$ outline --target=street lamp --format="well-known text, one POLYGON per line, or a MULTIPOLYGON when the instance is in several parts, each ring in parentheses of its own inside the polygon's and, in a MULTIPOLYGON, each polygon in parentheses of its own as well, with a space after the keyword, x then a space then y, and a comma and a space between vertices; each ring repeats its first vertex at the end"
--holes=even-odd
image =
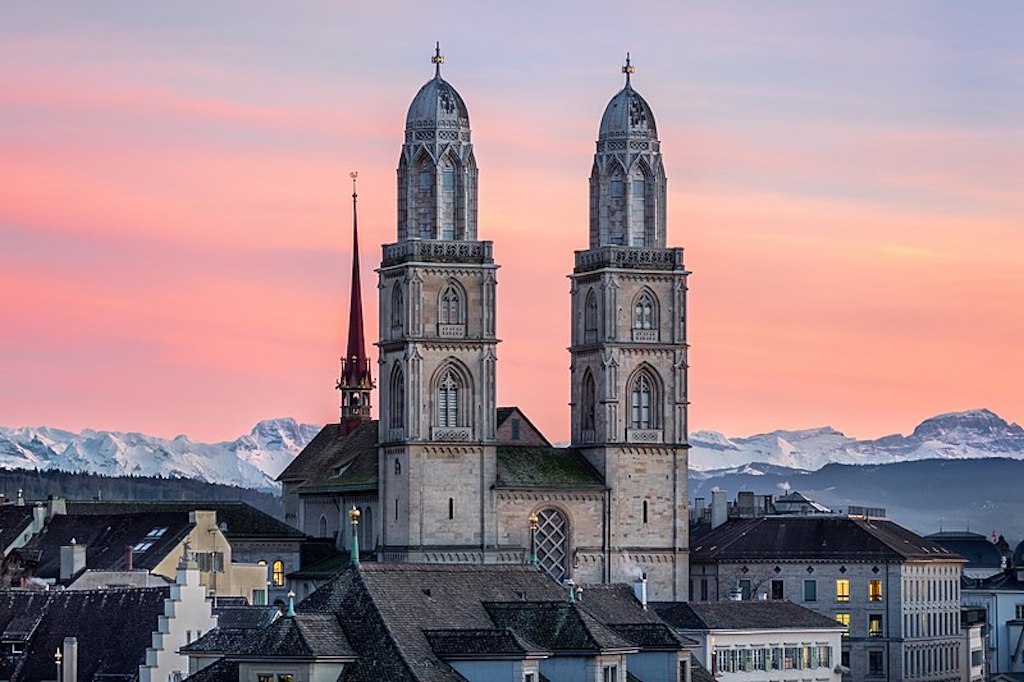
POLYGON ((536 535, 539 525, 539 517, 534 513, 528 517, 530 536, 530 564, 536 566, 538 562, 537 560, 536 545, 536 535))
POLYGON ((351 566, 359 566, 359 555, 358 530, 359 518, 361 514, 359 509, 354 505, 348 512, 351 521, 352 531, 352 538, 350 560, 351 566))
POLYGON ((59 647, 55 651, 54 657, 57 673, 57 682, 61 682, 62 678, 62 653, 59 647))

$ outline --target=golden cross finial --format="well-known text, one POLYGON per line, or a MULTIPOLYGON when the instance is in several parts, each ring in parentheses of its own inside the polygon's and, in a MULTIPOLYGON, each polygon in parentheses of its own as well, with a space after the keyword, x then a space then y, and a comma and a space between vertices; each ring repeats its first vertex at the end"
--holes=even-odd
POLYGON ((625 64, 622 68, 622 72, 626 75, 626 82, 628 86, 630 79, 630 75, 635 72, 636 68, 631 65, 630 53, 627 51, 626 57, 625 64))
POLYGON ((445 59, 440 50, 439 41, 435 45, 435 55, 431 58, 431 62, 435 64, 436 68, 436 74, 439 78, 440 74, 440 65, 444 63, 445 59))

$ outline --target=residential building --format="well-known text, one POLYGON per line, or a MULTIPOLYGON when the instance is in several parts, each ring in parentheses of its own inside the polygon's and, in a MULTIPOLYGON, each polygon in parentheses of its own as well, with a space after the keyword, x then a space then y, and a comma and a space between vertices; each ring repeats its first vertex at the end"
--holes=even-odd
POLYGON ((841 664, 850 670, 847 680, 958 680, 967 651, 960 626, 960 570, 966 559, 885 519, 814 516, 771 516, 731 521, 693 538, 691 550, 691 601, 726 600, 732 593, 744 599, 790 600, 836 620, 849 628, 842 645, 841 664))
POLYGON ((1001 574, 1007 567, 1007 561, 997 546, 984 535, 967 531, 942 531, 925 536, 968 560, 962 571, 965 577, 973 579, 984 579, 1001 574))
POLYGON ((658 603, 652 604, 657 613, 681 635, 699 642, 694 657, 718 679, 724 682, 779 682, 795 678, 839 682, 843 676, 840 662, 841 640, 846 628, 834 619, 788 601, 725 601, 719 602, 658 603))
POLYGON ((984 579, 963 578, 961 585, 962 602, 964 607, 977 607, 985 610, 986 617, 985 637, 986 641, 985 661, 988 675, 1003 674, 1024 676, 1024 567, 1017 567, 984 579))

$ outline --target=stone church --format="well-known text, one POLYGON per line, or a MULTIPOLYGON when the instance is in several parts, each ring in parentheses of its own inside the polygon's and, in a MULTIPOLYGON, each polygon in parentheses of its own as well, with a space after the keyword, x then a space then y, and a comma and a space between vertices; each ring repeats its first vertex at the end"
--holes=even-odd
POLYGON ((682 248, 666 247, 666 179, 653 110, 630 82, 634 69, 626 60, 624 87, 610 100, 601 118, 590 180, 589 244, 576 253, 567 312, 571 323, 571 445, 555 448, 518 407, 498 407, 496 380, 497 267, 490 242, 478 235, 477 170, 467 105, 441 73, 440 49, 433 58, 435 74, 418 92, 409 107, 397 172, 397 230, 395 243, 383 245, 379 274, 379 420, 370 419, 370 400, 375 384, 365 349, 360 295, 355 183, 353 176, 353 266, 349 340, 338 385, 342 398, 340 422, 328 424, 281 475, 288 522, 314 537, 332 538, 340 550, 356 540, 365 556, 379 561, 481 564, 536 563, 556 579, 588 583, 630 582, 646 573, 652 600, 686 600, 688 589, 686 272, 682 248), (349 521, 352 508, 359 509, 358 525, 349 521))

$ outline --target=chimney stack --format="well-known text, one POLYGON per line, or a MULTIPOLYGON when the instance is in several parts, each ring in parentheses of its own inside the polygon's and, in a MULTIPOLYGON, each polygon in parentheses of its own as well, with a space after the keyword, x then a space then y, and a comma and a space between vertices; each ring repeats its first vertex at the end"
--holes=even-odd
POLYGON ((86 568, 86 546, 77 544, 73 537, 70 545, 61 546, 60 561, 60 581, 71 580, 86 568))
POLYGON ((713 529, 718 527, 725 523, 728 519, 728 507, 727 503, 726 492, 721 490, 716 490, 712 492, 711 515, 711 528, 713 529))
POLYGON ((134 547, 131 545, 125 545, 126 557, 126 570, 129 572, 133 571, 133 561, 134 547))
POLYGON ((62 680, 59 682, 78 682, 77 654, 78 644, 76 637, 65 637, 63 643, 63 657, 62 680))
POLYGON ((647 577, 644 572, 634 583, 634 592, 636 597, 641 604, 644 611, 646 611, 648 607, 648 592, 647 577))

